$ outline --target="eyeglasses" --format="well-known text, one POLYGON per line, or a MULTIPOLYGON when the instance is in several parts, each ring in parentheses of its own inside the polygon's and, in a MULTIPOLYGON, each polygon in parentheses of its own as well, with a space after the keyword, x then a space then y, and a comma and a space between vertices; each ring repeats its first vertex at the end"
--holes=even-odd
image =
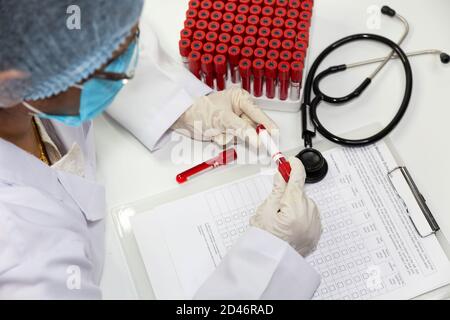
MULTIPOLYGON (((125 81, 133 79, 135 74, 135 70, 138 62, 139 52, 139 41, 140 31, 138 27, 135 34, 135 38, 130 44, 130 45, 134 42, 136 43, 128 69, 124 72, 121 73, 104 71, 107 70, 109 65, 114 62, 114 60, 109 63, 103 70, 99 70, 95 72, 91 77, 104 80, 117 81, 125 81)), ((117 58, 116 59, 120 58, 120 56, 117 58)), ((124 52, 122 55, 126 53, 124 52)))

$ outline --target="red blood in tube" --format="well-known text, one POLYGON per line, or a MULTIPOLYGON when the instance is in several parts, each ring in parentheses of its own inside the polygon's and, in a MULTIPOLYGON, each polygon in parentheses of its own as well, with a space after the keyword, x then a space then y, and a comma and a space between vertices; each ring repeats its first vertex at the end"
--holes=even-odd
POLYGON ((305 52, 305 54, 308 46, 308 44, 304 41, 299 40, 295 42, 295 50, 299 50, 305 52))
POLYGON ((289 9, 287 12, 287 17, 291 19, 297 20, 299 18, 300 12, 296 9, 289 9))
POLYGON ((239 64, 239 71, 241 76, 242 82, 242 87, 243 89, 249 91, 247 92, 251 92, 251 70, 252 64, 250 60, 248 59, 242 59, 239 64))
POLYGON ((273 39, 269 41, 269 48, 275 50, 279 50, 281 47, 281 41, 278 39, 273 39))
POLYGON ((224 14, 223 14, 222 18, 224 22, 231 23, 233 23, 235 19, 235 15, 232 13, 228 12, 224 14))
POLYGON ((201 53, 196 51, 191 51, 191 52, 188 57, 189 69, 197 78, 201 80, 201 76, 200 72, 201 68, 201 53))
POLYGON ((297 30, 300 31, 308 31, 310 26, 309 22, 305 21, 301 20, 303 21, 300 21, 297 25, 297 30))
POLYGON ((287 0, 277 0, 276 3, 277 6, 280 7, 287 7, 289 3, 289 1, 287 0))
POLYGON ((241 52, 241 56, 244 58, 249 59, 251 60, 253 56, 254 52, 252 48, 250 47, 245 47, 243 48, 242 48, 241 52))
POLYGON ((294 42, 291 40, 283 40, 282 43, 282 49, 285 50, 292 51, 294 48, 294 42))
POLYGON ((271 32, 270 28, 266 27, 261 27, 260 29, 259 27, 258 35, 261 37, 266 37, 266 38, 270 37, 271 32))
POLYGON ((196 26, 197 30, 201 30, 206 31, 208 27, 208 22, 204 20, 198 20, 196 24, 196 26))
POLYGON ((189 1, 189 8, 194 9, 199 9, 200 7, 200 1, 198 0, 193 0, 189 1))
POLYGON ((268 45, 269 45, 269 41, 268 38, 260 37, 259 39, 258 37, 257 43, 257 47, 258 47, 262 48, 267 49, 268 45))
POLYGON ((216 43, 218 40, 218 34, 215 32, 214 32, 211 31, 206 34, 206 41, 213 43, 216 43))
POLYGON ((228 51, 228 55, 230 64, 230 69, 231 79, 233 83, 237 83, 239 80, 239 72, 238 67, 241 55, 240 54, 241 49, 237 46, 231 46, 228 51))
POLYGON ((293 60, 298 61, 304 62, 305 57, 305 53, 303 51, 297 50, 298 51, 294 51, 292 56, 293 60))
POLYGON ((230 44, 231 40, 231 37, 229 33, 221 33, 219 36, 219 42, 221 43, 228 44, 226 45, 230 44))
POLYGON ((274 9, 272 7, 266 6, 263 8, 262 9, 262 15, 266 17, 272 17, 274 13, 274 9))
POLYGON ((235 35, 238 35, 243 36, 245 33, 245 26, 240 24, 236 24, 233 28, 233 31, 235 35))
POLYGON ((188 57, 190 52, 191 52, 191 41, 188 39, 181 39, 179 42, 179 50, 180 54, 183 58, 187 58, 188 57))
POLYGON ((194 32, 193 39, 199 41, 203 42, 204 41, 206 36, 205 32, 201 30, 198 30, 194 32))
POLYGON ((268 60, 265 65, 265 73, 266 93, 266 97, 272 100, 275 96, 275 90, 276 86, 275 85, 277 77, 278 67, 278 63, 274 60, 268 60))
POLYGON ((295 29, 297 25, 297 22, 293 19, 287 19, 285 22, 285 28, 288 29, 295 29))
POLYGON ((192 29, 195 28, 196 22, 194 19, 190 18, 186 19, 184 23, 184 27, 188 29, 192 29))
POLYGON ((235 16, 235 23, 245 25, 247 21, 247 16, 243 14, 239 14, 235 16))
POLYGON ((262 11, 262 7, 259 5, 252 5, 249 10, 250 14, 258 16, 261 15, 262 11))
POLYGON ((216 47, 216 52, 217 54, 227 56, 228 52, 228 48, 229 49, 227 45, 223 43, 219 43, 216 47))
POLYGON ((288 62, 282 61, 278 66, 278 74, 279 84, 280 94, 279 98, 283 101, 287 99, 288 97, 289 88, 290 80, 290 65, 288 62))
POLYGON ((192 41, 191 46, 191 50, 193 51, 202 52, 203 48, 203 43, 200 41, 194 40, 196 41, 192 41))
POLYGON ((203 45, 203 50, 205 54, 209 54, 213 55, 215 52, 216 47, 214 43, 208 42, 203 45))
POLYGON ((233 35, 235 36, 232 36, 231 40, 231 44, 235 46, 242 47, 243 43, 244 40, 242 36, 238 35, 233 35))
POLYGON ((309 40, 309 36, 308 32, 304 31, 299 31, 297 35, 297 40, 303 41, 308 44, 309 40))
POLYGON ((210 16, 210 12, 207 10, 200 10, 198 13, 198 17, 201 19, 205 20, 209 20, 210 16))
POLYGON ((253 62, 253 73, 252 71, 253 77, 253 95, 256 97, 261 97, 263 92, 263 80, 265 67, 265 63, 263 59, 255 59, 253 62))
POLYGON ((267 51, 267 58, 270 60, 278 61, 279 57, 279 51, 274 49, 271 49, 267 51))
POLYGON ((311 11, 313 7, 313 3, 311 1, 305 0, 307 1, 302 1, 302 2, 301 6, 302 10, 308 11, 310 12, 311 11))
POLYGON ((295 41, 297 35, 294 29, 286 29, 284 32, 284 39, 289 40, 295 41))
POLYGON ((311 12, 307 11, 302 11, 300 14, 300 19, 305 21, 310 22, 311 20, 311 12))
POLYGON ((260 21, 260 18, 258 16, 254 15, 250 15, 247 20, 247 23, 250 25, 258 26, 260 21))
POLYGON ((214 1, 213 4, 213 9, 220 12, 223 12, 225 8, 225 5, 223 1, 214 1))
POLYGON ((210 10, 213 6, 212 1, 207 0, 203 0, 201 3, 201 8, 206 10, 210 10))
POLYGON ((266 49, 258 47, 254 50, 254 54, 255 58, 261 59, 265 59, 267 53, 266 49))
POLYGON ((273 28, 275 29, 272 29, 271 35, 273 39, 278 39, 278 40, 282 39, 284 34, 282 29, 278 28, 273 28))
POLYGON ((218 23, 219 22, 213 21, 208 24, 208 30, 214 32, 218 32, 220 29, 220 24, 218 23))
POLYGON ((233 25, 230 23, 226 22, 221 24, 221 31, 226 33, 230 33, 233 29, 233 25))
POLYGON ((240 4, 242 5, 239 5, 237 11, 241 14, 247 15, 248 14, 250 9, 248 5, 244 4, 240 4))
POLYGON ((283 18, 279 17, 275 17, 272 22, 273 27, 276 28, 283 28, 285 23, 285 20, 283 18))
POLYGON ((301 5, 301 1, 299 0, 290 0, 289 3, 289 7, 293 9, 299 9, 301 5))
POLYGON ((223 14, 221 12, 217 11, 213 11, 210 16, 210 17, 212 21, 221 22, 223 17, 223 14))
POLYGON ((275 16, 279 17, 284 18, 287 16, 287 11, 286 9, 282 7, 277 7, 279 8, 276 8, 274 12, 275 16))
POLYGON ((285 50, 284 50, 280 52, 280 60, 283 61, 290 62, 292 59, 292 55, 291 51, 285 50))
POLYGON ((201 69, 205 76, 205 83, 214 90, 214 67, 213 56, 210 54, 204 54, 201 58, 201 69))
POLYGON ((256 38, 252 36, 248 36, 244 38, 244 46, 248 47, 253 48, 256 46, 256 38))
POLYGON ((217 88, 218 91, 221 91, 225 89, 226 82, 227 66, 227 61, 225 56, 220 54, 214 57, 214 63, 216 76, 217 88))
POLYGON ((225 6, 225 11, 233 13, 235 13, 237 9, 237 4, 232 2, 228 2, 225 6))
POLYGON ((185 28, 181 30, 180 34, 180 38, 183 39, 191 39, 193 34, 192 30, 187 28, 185 28))
POLYGON ((272 19, 269 17, 263 17, 260 19, 260 23, 261 27, 268 27, 268 28, 272 26, 272 19))
POLYGON ((190 18, 194 19, 197 18, 198 12, 196 9, 188 9, 186 12, 186 18, 190 18))

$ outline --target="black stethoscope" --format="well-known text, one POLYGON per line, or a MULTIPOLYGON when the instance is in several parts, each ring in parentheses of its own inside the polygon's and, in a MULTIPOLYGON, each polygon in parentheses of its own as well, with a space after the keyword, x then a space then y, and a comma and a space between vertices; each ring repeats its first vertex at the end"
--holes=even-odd
POLYGON ((301 108, 302 126, 302 137, 305 147, 297 156, 305 166, 307 183, 315 183, 321 181, 326 175, 328 171, 328 165, 326 160, 320 152, 312 147, 312 138, 315 137, 317 130, 324 138, 341 145, 351 147, 359 147, 374 143, 386 137, 397 125, 404 116, 410 101, 413 83, 413 78, 408 56, 415 56, 427 54, 439 54, 442 63, 447 64, 450 60, 449 55, 439 50, 423 50, 409 53, 405 53, 400 46, 409 31, 409 26, 407 21, 388 6, 383 6, 381 10, 382 14, 400 19, 404 26, 404 33, 397 43, 383 36, 368 33, 350 35, 335 42, 326 48, 316 59, 312 65, 306 80, 301 108), (360 96, 371 83, 374 78, 391 59, 399 59, 402 63, 406 80, 404 96, 400 106, 394 117, 382 130, 371 136, 359 139, 349 139, 337 136, 326 129, 318 117, 317 108, 322 101, 335 105, 346 103, 360 96), (365 41, 367 40, 374 41, 386 45, 392 49, 391 53, 383 58, 378 58, 350 64, 344 64, 330 67, 316 75, 317 70, 325 58, 331 53, 342 46, 355 41, 365 41), (319 85, 321 81, 327 76, 353 68, 379 62, 381 62, 373 73, 368 77, 352 92, 342 97, 331 97, 322 92, 319 85), (309 122, 313 127, 312 131, 308 128, 309 122), (312 90, 316 96, 311 100, 312 90))

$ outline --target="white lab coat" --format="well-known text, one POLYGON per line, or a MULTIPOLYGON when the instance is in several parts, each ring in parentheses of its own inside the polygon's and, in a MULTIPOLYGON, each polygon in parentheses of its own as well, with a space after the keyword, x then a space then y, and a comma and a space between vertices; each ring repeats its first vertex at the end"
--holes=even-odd
MULTIPOLYGON (((57 134, 66 150, 75 142, 81 146, 85 159, 86 179, 44 165, 36 158, 0 138, 0 299, 10 298, 41 299, 89 299, 102 298, 99 287, 104 259, 104 232, 105 200, 103 187, 95 183, 95 155, 92 123, 87 123, 79 128, 71 128, 53 122, 57 134)), ((195 295, 199 299, 309 299, 319 285, 320 278, 313 268, 285 242, 262 230, 252 228, 237 243, 221 264, 195 295)), ((194 98, 208 93, 210 89, 198 81, 178 64, 171 61, 160 49, 150 27, 143 22, 141 28, 141 44, 143 48, 136 78, 125 87, 109 110, 109 114, 127 128, 146 146, 151 150, 156 148, 173 122, 192 104, 194 98)))

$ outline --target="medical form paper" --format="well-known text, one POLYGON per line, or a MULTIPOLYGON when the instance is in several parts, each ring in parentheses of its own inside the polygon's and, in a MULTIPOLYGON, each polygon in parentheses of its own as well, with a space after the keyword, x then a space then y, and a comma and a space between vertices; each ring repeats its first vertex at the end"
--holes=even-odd
MULTIPOLYGON (((435 235, 424 238, 420 238, 410 219, 404 202, 398 195, 400 190, 396 191, 388 178, 387 173, 398 165, 385 143, 381 142, 374 145, 362 148, 336 148, 323 153, 329 163, 329 174, 321 183, 306 186, 306 193, 314 199, 320 209, 323 226, 323 233, 316 251, 306 259, 321 275, 321 284, 314 295, 314 299, 409 299, 450 283, 449 262, 435 235)), ((131 221, 140 252, 157 298, 164 299, 190 298, 213 271, 232 245, 248 229, 249 219, 272 190, 273 175, 261 173, 158 207, 152 211, 136 215, 131 221)))

